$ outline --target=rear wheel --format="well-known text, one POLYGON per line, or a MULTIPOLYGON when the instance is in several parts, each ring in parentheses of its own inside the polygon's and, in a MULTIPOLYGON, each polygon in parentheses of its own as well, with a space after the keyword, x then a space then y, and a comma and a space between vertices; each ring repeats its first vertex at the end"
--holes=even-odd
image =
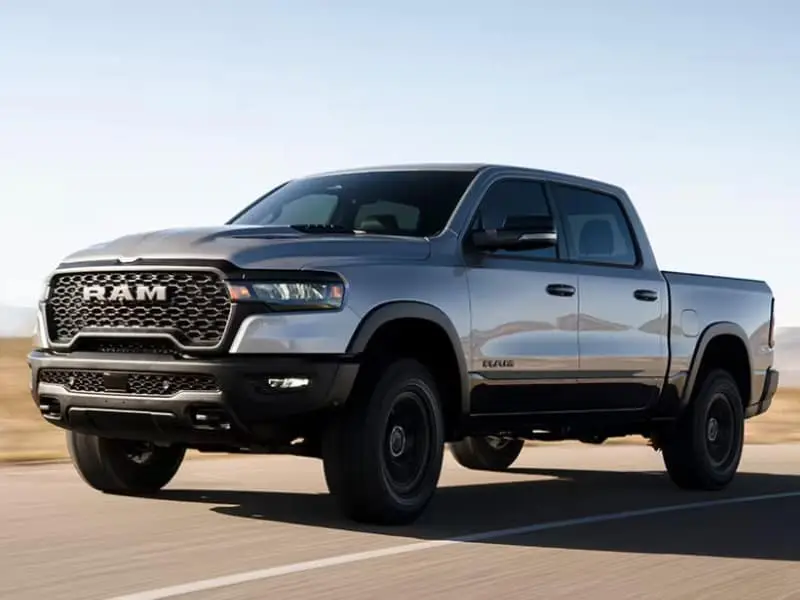
POLYGON ((385 366, 375 380, 356 389, 344 410, 329 427, 323 441, 323 464, 327 485, 343 512, 350 518, 360 522, 397 525, 413 522, 424 510, 435 493, 441 469, 444 445, 441 409, 435 380, 423 365, 413 359, 401 359, 385 366))
POLYGON ((671 479, 678 486, 685 489, 716 490, 724 488, 733 480, 741 459, 744 440, 744 418, 742 397, 735 382, 727 371, 717 369, 707 375, 698 394, 677 423, 674 431, 666 435, 662 443, 664 463, 671 479))
POLYGON ((482 437, 468 437, 450 444, 450 452, 457 462, 463 467, 474 470, 497 471, 506 470, 513 464, 520 454, 524 445, 524 440, 494 436, 486 436, 482 437))
POLYGON ((151 494, 161 489, 174 477, 182 463, 185 455, 185 448, 176 446, 164 447, 156 446, 151 443, 104 438, 72 431, 67 431, 67 447, 75 468, 87 484, 96 489, 107 493, 126 494, 151 494))

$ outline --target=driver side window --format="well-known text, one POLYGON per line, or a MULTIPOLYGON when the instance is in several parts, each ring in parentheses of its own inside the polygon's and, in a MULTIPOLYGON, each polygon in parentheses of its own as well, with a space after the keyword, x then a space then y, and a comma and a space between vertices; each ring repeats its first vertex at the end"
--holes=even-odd
MULTIPOLYGON (((536 181, 521 179, 503 179, 492 184, 486 192, 482 200, 473 222, 473 229, 493 229, 502 228, 508 217, 537 216, 550 216, 551 212, 545 192, 544 183, 536 181)), ((544 248, 519 251, 496 250, 492 253, 497 256, 554 259, 558 258, 556 245, 544 248)))

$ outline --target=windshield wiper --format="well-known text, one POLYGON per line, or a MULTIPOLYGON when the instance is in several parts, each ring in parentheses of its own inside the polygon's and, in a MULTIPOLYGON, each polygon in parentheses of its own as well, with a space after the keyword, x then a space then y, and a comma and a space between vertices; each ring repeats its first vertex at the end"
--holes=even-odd
POLYGON ((293 224, 288 227, 306 233, 319 233, 323 234, 327 233, 346 234, 353 234, 364 233, 363 231, 345 227, 340 225, 332 224, 293 224))

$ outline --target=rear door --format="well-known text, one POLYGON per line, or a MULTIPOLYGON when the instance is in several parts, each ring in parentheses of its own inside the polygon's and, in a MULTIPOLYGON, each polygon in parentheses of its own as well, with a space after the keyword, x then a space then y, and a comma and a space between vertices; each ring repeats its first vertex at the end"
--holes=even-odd
MULTIPOLYGON (((535 250, 513 251, 487 251, 465 250, 472 314, 471 346, 473 386, 472 399, 472 414, 522 414, 545 411, 560 411, 574 408, 570 378, 576 377, 579 366, 577 325, 578 317, 578 278, 576 268, 559 260, 566 248, 551 247, 535 250)), ((549 215, 551 210, 543 181, 516 176, 495 180, 486 190, 471 224, 471 229, 491 229, 501 227, 508 217, 549 215)))
POLYGON ((580 291, 580 306, 578 324, 580 387, 587 402, 596 409, 641 409, 657 400, 668 364, 668 295, 666 282, 658 269, 642 269, 638 247, 631 227, 622 205, 616 197, 591 189, 554 182, 549 187, 561 221, 570 261, 576 266, 580 291))

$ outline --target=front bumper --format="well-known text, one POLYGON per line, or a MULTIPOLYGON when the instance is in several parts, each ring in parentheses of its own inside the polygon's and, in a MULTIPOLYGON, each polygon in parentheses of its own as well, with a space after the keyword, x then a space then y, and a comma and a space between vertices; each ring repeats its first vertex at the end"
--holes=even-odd
POLYGON ((31 390, 33 398, 46 420, 63 428, 102 436, 201 446, 228 446, 243 447, 271 443, 277 437, 299 435, 320 414, 345 402, 358 372, 358 364, 347 356, 302 357, 298 356, 244 356, 213 359, 180 359, 162 356, 144 357, 79 354, 61 355, 44 351, 32 351, 28 357, 31 373, 31 390), (269 380, 282 378, 308 380, 305 386, 285 389, 270 387, 269 380), (182 389, 180 383, 194 380, 196 375, 204 378, 202 389, 182 389), (163 380, 165 390, 152 384, 163 380))
POLYGON ((779 383, 779 371, 770 368, 766 371, 763 389, 761 396, 756 402, 747 407, 745 417, 750 418, 765 413, 770 407, 773 399, 777 391, 779 383))

